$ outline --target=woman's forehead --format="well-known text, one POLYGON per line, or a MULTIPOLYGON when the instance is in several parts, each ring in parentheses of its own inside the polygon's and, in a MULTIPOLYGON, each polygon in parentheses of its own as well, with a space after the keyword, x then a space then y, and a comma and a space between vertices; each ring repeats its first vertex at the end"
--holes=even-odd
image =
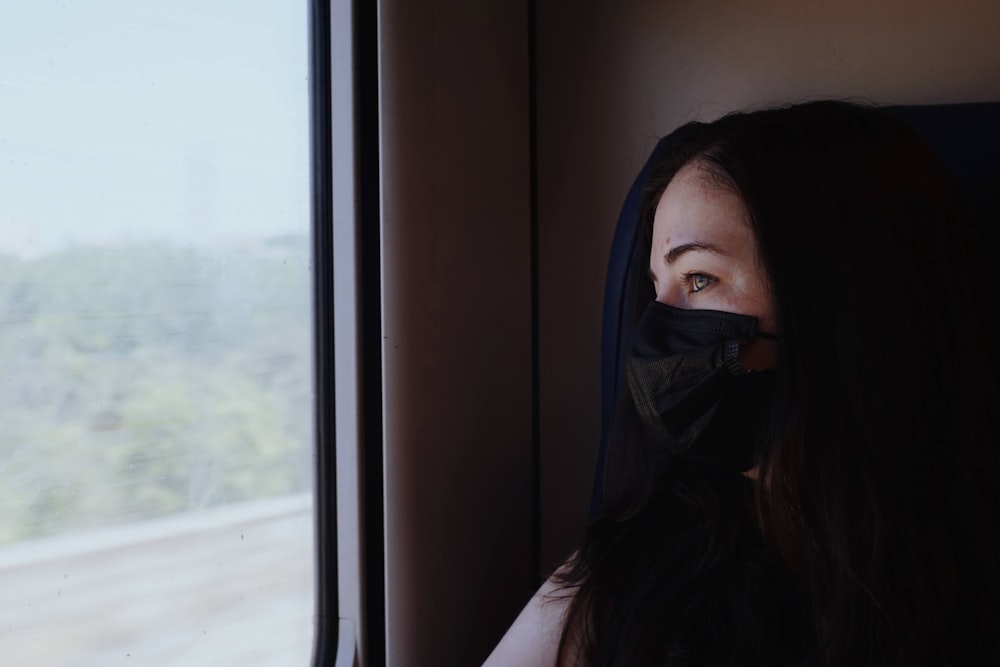
POLYGON ((653 236, 653 246, 660 252, 668 252, 672 247, 692 243, 720 246, 753 244, 754 240, 745 205, 732 190, 719 186, 713 177, 696 165, 688 165, 680 170, 670 182, 661 196, 654 215, 653 236))

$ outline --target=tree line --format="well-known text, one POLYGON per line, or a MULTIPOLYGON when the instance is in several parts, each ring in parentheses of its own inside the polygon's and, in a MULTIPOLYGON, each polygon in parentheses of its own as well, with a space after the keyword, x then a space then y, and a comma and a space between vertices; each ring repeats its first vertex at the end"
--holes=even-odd
POLYGON ((0 543, 306 490, 311 484, 312 428, 312 334, 310 258, 307 237, 288 236, 236 247, 212 249, 156 243, 70 248, 33 259, 0 256, 0 543))

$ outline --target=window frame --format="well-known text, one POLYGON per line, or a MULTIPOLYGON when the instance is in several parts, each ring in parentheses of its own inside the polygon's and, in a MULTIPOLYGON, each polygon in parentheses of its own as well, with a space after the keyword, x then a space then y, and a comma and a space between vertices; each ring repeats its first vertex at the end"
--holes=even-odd
POLYGON ((378 4, 348 0, 309 0, 311 144, 316 428, 315 528, 316 532, 316 629, 312 664, 318 667, 385 663, 385 612, 383 493, 381 251, 379 139, 378 4))

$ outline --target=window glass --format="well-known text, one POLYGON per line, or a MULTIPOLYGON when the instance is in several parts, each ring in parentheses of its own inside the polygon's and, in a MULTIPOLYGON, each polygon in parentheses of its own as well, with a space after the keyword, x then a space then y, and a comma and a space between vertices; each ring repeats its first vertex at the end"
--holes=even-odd
POLYGON ((306 3, 179 0, 168 2, 52 2, 22 2, 0 20, 0 591, 0 641, 5 665, 305 665, 310 659, 313 629, 312 390, 307 13, 306 3))

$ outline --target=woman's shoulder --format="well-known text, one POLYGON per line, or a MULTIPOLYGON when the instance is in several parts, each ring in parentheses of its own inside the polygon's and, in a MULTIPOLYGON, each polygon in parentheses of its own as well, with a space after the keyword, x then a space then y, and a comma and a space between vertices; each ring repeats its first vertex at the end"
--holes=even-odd
MULTIPOLYGON (((546 580, 528 602, 484 663, 482 667, 553 667, 557 661, 567 611, 573 598, 573 590, 562 587, 557 581, 557 574, 546 580)), ((561 664, 568 665, 577 664, 573 656, 564 656, 561 664)))

